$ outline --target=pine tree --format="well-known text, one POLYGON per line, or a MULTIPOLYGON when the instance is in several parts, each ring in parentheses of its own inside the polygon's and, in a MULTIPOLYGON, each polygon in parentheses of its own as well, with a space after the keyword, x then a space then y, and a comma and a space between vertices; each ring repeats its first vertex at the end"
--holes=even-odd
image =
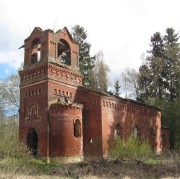
POLYGON ((119 83, 119 80, 116 80, 114 86, 115 90, 114 94, 117 96, 121 95, 120 94, 120 87, 121 87, 119 83))
POLYGON ((165 70, 166 85, 167 91, 170 93, 167 93, 168 99, 172 100, 177 99, 180 95, 180 56, 180 45, 178 41, 179 40, 179 36, 178 35, 173 28, 167 28, 166 30, 166 34, 164 37, 165 50, 166 72, 165 70))
POLYGON ((162 99, 164 97, 165 93, 165 87, 164 89, 165 84, 163 78, 164 80, 165 73, 164 48, 163 38, 159 32, 155 32, 151 38, 151 42, 150 44, 151 50, 147 52, 149 54, 146 59, 145 64, 142 65, 139 69, 139 80, 138 82, 140 90, 140 101, 144 101, 142 102, 148 101, 148 98, 153 97, 157 97, 160 99, 162 99))
POLYGON ((90 81, 89 74, 92 69, 93 69, 95 61, 95 56, 91 57, 90 54, 90 50, 91 46, 90 43, 87 42, 87 36, 88 38, 87 32, 84 28, 79 25, 75 25, 72 29, 72 36, 74 41, 79 44, 80 49, 79 60, 79 65, 81 74, 84 76, 83 81, 83 86, 88 87, 90 86, 90 81))
POLYGON ((170 144, 172 148, 180 147, 180 141, 179 143, 180 134, 179 129, 180 125, 179 120, 180 113, 179 109, 180 103, 180 51, 179 36, 173 28, 167 28, 164 36, 162 37, 159 33, 155 33, 155 34, 151 39, 151 49, 147 58, 145 62, 139 69, 139 78, 140 100, 147 103, 162 108, 162 123, 170 127, 170 144))
POLYGON ((160 33, 158 32, 154 33, 152 37, 151 38, 151 50, 147 52, 149 53, 149 54, 146 59, 146 63, 142 65, 139 69, 139 85, 141 94, 140 95, 141 100, 145 102, 145 101, 148 102, 148 98, 157 98, 161 100, 168 101, 176 100, 180 95, 180 60, 180 46, 178 40, 179 40, 179 36, 178 35, 173 28, 167 28, 166 30, 166 34, 162 37, 160 33))

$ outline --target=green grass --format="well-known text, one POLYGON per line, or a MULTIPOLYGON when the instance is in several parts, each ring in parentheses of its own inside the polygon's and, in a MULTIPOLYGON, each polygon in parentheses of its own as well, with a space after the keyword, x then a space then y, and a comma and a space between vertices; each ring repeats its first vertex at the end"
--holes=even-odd
POLYGON ((158 165, 162 164, 162 160, 156 157, 150 157, 152 158, 147 158, 145 162, 147 164, 158 165))
POLYGON ((33 159, 29 164, 35 168, 39 170, 46 171, 50 170, 51 169, 63 167, 64 164, 60 162, 56 163, 48 163, 42 160, 38 159, 33 159))

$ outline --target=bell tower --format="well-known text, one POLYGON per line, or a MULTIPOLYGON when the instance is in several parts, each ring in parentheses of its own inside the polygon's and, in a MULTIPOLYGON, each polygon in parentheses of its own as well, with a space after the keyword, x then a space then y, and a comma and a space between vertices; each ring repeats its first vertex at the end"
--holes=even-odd
POLYGON ((54 33, 53 31, 48 29, 44 31, 40 28, 39 27, 35 27, 33 31, 29 37, 25 40, 25 43, 23 47, 25 48, 25 52, 24 67, 26 68, 31 67, 40 63, 47 62, 53 62, 61 65, 65 65, 70 66, 74 68, 79 68, 79 47, 73 40, 67 28, 65 26, 62 30, 58 30, 58 31, 54 33))
POLYGON ((23 70, 19 71, 20 79, 20 114, 19 135, 20 141, 25 143, 33 150, 33 154, 40 157, 44 157, 48 158, 51 154, 50 147, 51 143, 50 139, 51 137, 53 141, 52 135, 53 131, 50 130, 51 121, 52 117, 49 109, 53 101, 60 100, 68 101, 73 104, 77 88, 82 85, 82 76, 79 71, 79 46, 73 40, 67 28, 65 26, 63 29, 56 32, 48 29, 43 31, 40 27, 35 27, 33 31, 27 39, 25 39, 23 47, 24 47, 24 65, 23 70))

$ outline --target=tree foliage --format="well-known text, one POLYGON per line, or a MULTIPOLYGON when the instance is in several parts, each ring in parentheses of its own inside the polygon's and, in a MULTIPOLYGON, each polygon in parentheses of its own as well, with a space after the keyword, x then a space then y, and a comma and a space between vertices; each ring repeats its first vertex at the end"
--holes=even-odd
POLYGON ((120 94, 120 87, 121 87, 119 83, 119 80, 116 80, 114 84, 115 92, 113 93, 117 96, 121 95, 120 94))
POLYGON ((13 116, 17 117, 18 116, 19 104, 19 75, 17 74, 9 77, 4 81, 0 81, 0 100, 1 98, 0 105, 0 114, 4 116, 13 116))
POLYGON ((104 56, 102 51, 99 51, 96 55, 96 59, 95 61, 94 68, 89 72, 90 86, 91 89, 103 92, 107 92, 108 84, 108 72, 110 72, 110 68, 104 63, 104 56))
POLYGON ((84 76, 83 81, 83 86, 88 87, 90 86, 90 79, 89 74, 92 69, 93 69, 95 61, 95 56, 91 56, 90 54, 90 50, 91 46, 89 42, 87 40, 87 36, 88 38, 87 32, 84 28, 79 25, 75 25, 72 29, 72 36, 74 41, 78 44, 79 44, 80 49, 79 60, 79 65, 81 74, 84 76))
POLYGON ((150 45, 151 49, 148 52, 149 55, 147 56, 145 64, 141 65, 139 69, 139 78, 138 83, 140 91, 140 97, 141 101, 145 102, 149 102, 149 99, 153 97, 157 97, 158 99, 163 100, 169 101, 175 100, 179 97, 180 85, 180 71, 179 73, 180 66, 180 62, 179 58, 180 52, 179 39, 178 35, 173 28, 168 28, 166 29, 166 33, 163 37, 159 32, 154 33, 152 37, 151 36, 151 41, 150 45))
POLYGON ((148 55, 146 58, 145 63, 140 66, 139 70, 139 74, 138 83, 140 95, 140 101, 162 108, 162 123, 170 127, 170 142, 171 148, 175 148, 180 147, 180 134, 179 130, 180 124, 180 81, 180 51, 179 36, 173 28, 167 28, 163 37, 159 32, 154 33, 150 40, 150 45, 151 49, 148 51, 148 55))

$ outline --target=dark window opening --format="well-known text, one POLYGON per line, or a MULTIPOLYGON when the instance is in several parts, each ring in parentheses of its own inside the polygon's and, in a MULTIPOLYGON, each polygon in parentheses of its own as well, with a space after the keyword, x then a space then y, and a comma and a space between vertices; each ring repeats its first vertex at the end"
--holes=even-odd
POLYGON ((89 143, 92 144, 93 143, 92 138, 89 138, 89 143))
POLYGON ((38 137, 36 132, 35 129, 30 129, 27 134, 26 139, 26 143, 28 147, 31 151, 34 156, 37 156, 38 152, 38 137))
POLYGON ((74 125, 74 136, 78 138, 81 137, 81 124, 79 119, 76 119, 74 125))
POLYGON ((122 138, 123 137, 123 133, 122 128, 118 122, 115 126, 114 137, 116 140, 118 137, 122 138))
POLYGON ((135 126, 134 129, 133 134, 134 132, 134 137, 137 138, 139 138, 140 140, 141 136, 141 133, 139 128, 137 127, 139 126, 135 126))
POLYGON ((155 134, 153 127, 151 127, 150 130, 150 138, 151 140, 155 140, 156 135, 155 134))
POLYGON ((58 44, 58 57, 60 60, 60 61, 62 64, 71 65, 71 50, 69 45, 65 40, 61 39, 58 44))
POLYGON ((166 145, 166 135, 164 134, 163 133, 162 140, 163 145, 166 145))
POLYGON ((35 53, 31 55, 31 63, 33 64, 37 63, 37 54, 35 53))

